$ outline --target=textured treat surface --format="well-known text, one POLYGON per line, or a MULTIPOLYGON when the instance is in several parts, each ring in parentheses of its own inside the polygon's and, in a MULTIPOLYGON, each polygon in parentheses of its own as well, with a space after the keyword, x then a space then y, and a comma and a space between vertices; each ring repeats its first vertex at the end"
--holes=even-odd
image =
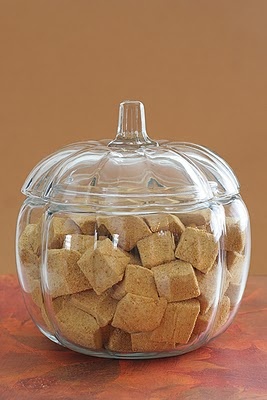
POLYGON ((212 267, 214 263, 218 253, 218 244, 215 240, 213 235, 203 230, 196 229, 188 226, 182 234, 180 240, 176 249, 175 256, 180 259, 188 262, 192 264, 194 268, 199 270, 204 273, 209 271, 212 267))
POLYGON ((86 291, 71 295, 70 300, 73 305, 78 308, 84 311, 93 316, 96 320, 100 327, 104 327, 110 323, 112 319, 116 309, 117 301, 110 297, 108 292, 98 295, 92 290, 88 290, 86 291))
POLYGON ((123 281, 119 282, 115 288, 114 286, 114 291, 112 297, 119 300, 128 293, 139 295, 146 297, 150 297, 158 300, 158 294, 154 278, 152 271, 146 268, 136 265, 127 264, 123 281))
POLYGON ((129 333, 143 331, 151 331, 160 325, 163 315, 167 306, 167 300, 162 298, 157 300, 150 298, 142 296, 132 294, 128 293, 118 303, 114 317, 112 322, 112 326, 117 327, 129 333))
POLYGON ((152 272, 154 273, 155 280, 158 292, 160 296, 166 298, 170 302, 184 300, 196 297, 200 295, 198 284, 195 274, 194 270, 191 264, 180 260, 178 260, 168 263, 152 268, 152 272))
POLYGON ((98 242, 98 245, 95 250, 88 249, 77 263, 88 279, 94 290, 99 295, 115 284, 123 279, 125 268, 129 261, 129 257, 124 254, 120 249, 114 247, 113 243, 108 239, 98 242))
POLYGON ((152 268, 154 266, 169 262, 175 259, 174 252, 175 245, 173 236, 172 236, 171 232, 167 231, 168 232, 160 231, 162 232, 157 232, 137 242, 137 246, 143 266, 148 268, 152 268))
POLYGON ((80 253, 76 251, 69 250, 63 249, 52 249, 48 250, 47 257, 47 271, 49 291, 50 295, 55 298, 61 296, 79 292, 91 288, 89 281, 80 269, 77 263, 80 257, 80 253))
POLYGON ((100 349, 102 346, 102 335, 101 330, 95 319, 89 314, 75 307, 74 307, 69 303, 57 313, 57 321, 61 334, 69 341, 91 349, 100 349))

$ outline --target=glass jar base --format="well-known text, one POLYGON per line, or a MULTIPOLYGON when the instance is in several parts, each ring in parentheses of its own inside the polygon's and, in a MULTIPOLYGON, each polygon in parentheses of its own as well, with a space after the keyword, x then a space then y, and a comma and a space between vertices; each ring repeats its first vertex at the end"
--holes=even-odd
MULTIPOLYGON (((187 346, 181 346, 180 349, 175 349, 175 350, 159 352, 160 351, 154 352, 136 352, 124 353, 106 350, 93 350, 82 347, 69 342, 67 340, 60 338, 60 342, 58 338, 56 342, 65 347, 76 352, 87 355, 100 358, 119 359, 137 360, 140 359, 149 359, 164 358, 182 355, 189 352, 193 351, 203 346, 203 345, 207 344, 206 340, 204 341, 198 341, 197 343, 191 344, 187 346)), ((54 341, 56 340, 50 339, 54 341)))

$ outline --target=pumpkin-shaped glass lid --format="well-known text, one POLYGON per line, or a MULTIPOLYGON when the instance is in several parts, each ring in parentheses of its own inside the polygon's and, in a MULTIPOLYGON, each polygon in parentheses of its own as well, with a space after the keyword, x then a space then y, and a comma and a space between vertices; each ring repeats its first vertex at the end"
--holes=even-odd
POLYGON ((89 204, 91 199, 104 198, 112 204, 117 199, 139 198, 147 202, 160 198, 168 199, 172 204, 195 204, 209 200, 214 196, 207 179, 203 173, 186 154, 173 148, 166 143, 161 145, 148 137, 146 130, 144 106, 140 101, 125 101, 120 104, 117 135, 114 140, 106 140, 81 142, 70 145, 56 152, 40 162, 32 171, 26 180, 22 190, 25 195, 40 198, 45 201, 66 204, 89 204))
POLYGON ((192 162, 200 169, 207 178, 213 192, 214 198, 219 200, 223 200, 238 194, 240 190, 240 186, 235 174, 229 165, 220 156, 203 146, 185 142, 168 142, 168 146, 189 157, 192 162))

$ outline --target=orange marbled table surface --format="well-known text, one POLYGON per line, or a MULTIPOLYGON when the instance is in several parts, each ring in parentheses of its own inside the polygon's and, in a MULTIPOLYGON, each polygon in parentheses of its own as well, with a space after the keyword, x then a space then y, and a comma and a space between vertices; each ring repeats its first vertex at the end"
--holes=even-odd
POLYGON ((89 400, 139 400, 205 400, 267 399, 267 276, 250 276, 242 304, 235 320, 225 333, 213 340, 206 346, 185 355, 155 360, 113 360, 89 357, 68 350, 51 342, 40 333, 29 318, 25 308, 16 277, 11 275, 0 276, 0 400, 89 400))

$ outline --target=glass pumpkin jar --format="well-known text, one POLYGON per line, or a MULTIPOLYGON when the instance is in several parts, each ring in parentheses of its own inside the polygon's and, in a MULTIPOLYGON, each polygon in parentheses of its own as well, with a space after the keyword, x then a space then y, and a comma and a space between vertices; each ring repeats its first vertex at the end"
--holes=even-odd
POLYGON ((226 329, 235 316, 242 297, 248 274, 250 255, 250 232, 248 212, 240 195, 238 182, 230 167, 218 156, 206 148, 188 143, 150 140, 146 132, 143 103, 136 101, 126 101, 120 104, 118 130, 115 139, 74 143, 45 158, 32 170, 22 189, 26 197, 18 217, 16 240, 17 270, 26 305, 33 320, 42 333, 52 340, 75 351, 94 356, 116 358, 152 358, 179 355, 200 347, 226 329))

